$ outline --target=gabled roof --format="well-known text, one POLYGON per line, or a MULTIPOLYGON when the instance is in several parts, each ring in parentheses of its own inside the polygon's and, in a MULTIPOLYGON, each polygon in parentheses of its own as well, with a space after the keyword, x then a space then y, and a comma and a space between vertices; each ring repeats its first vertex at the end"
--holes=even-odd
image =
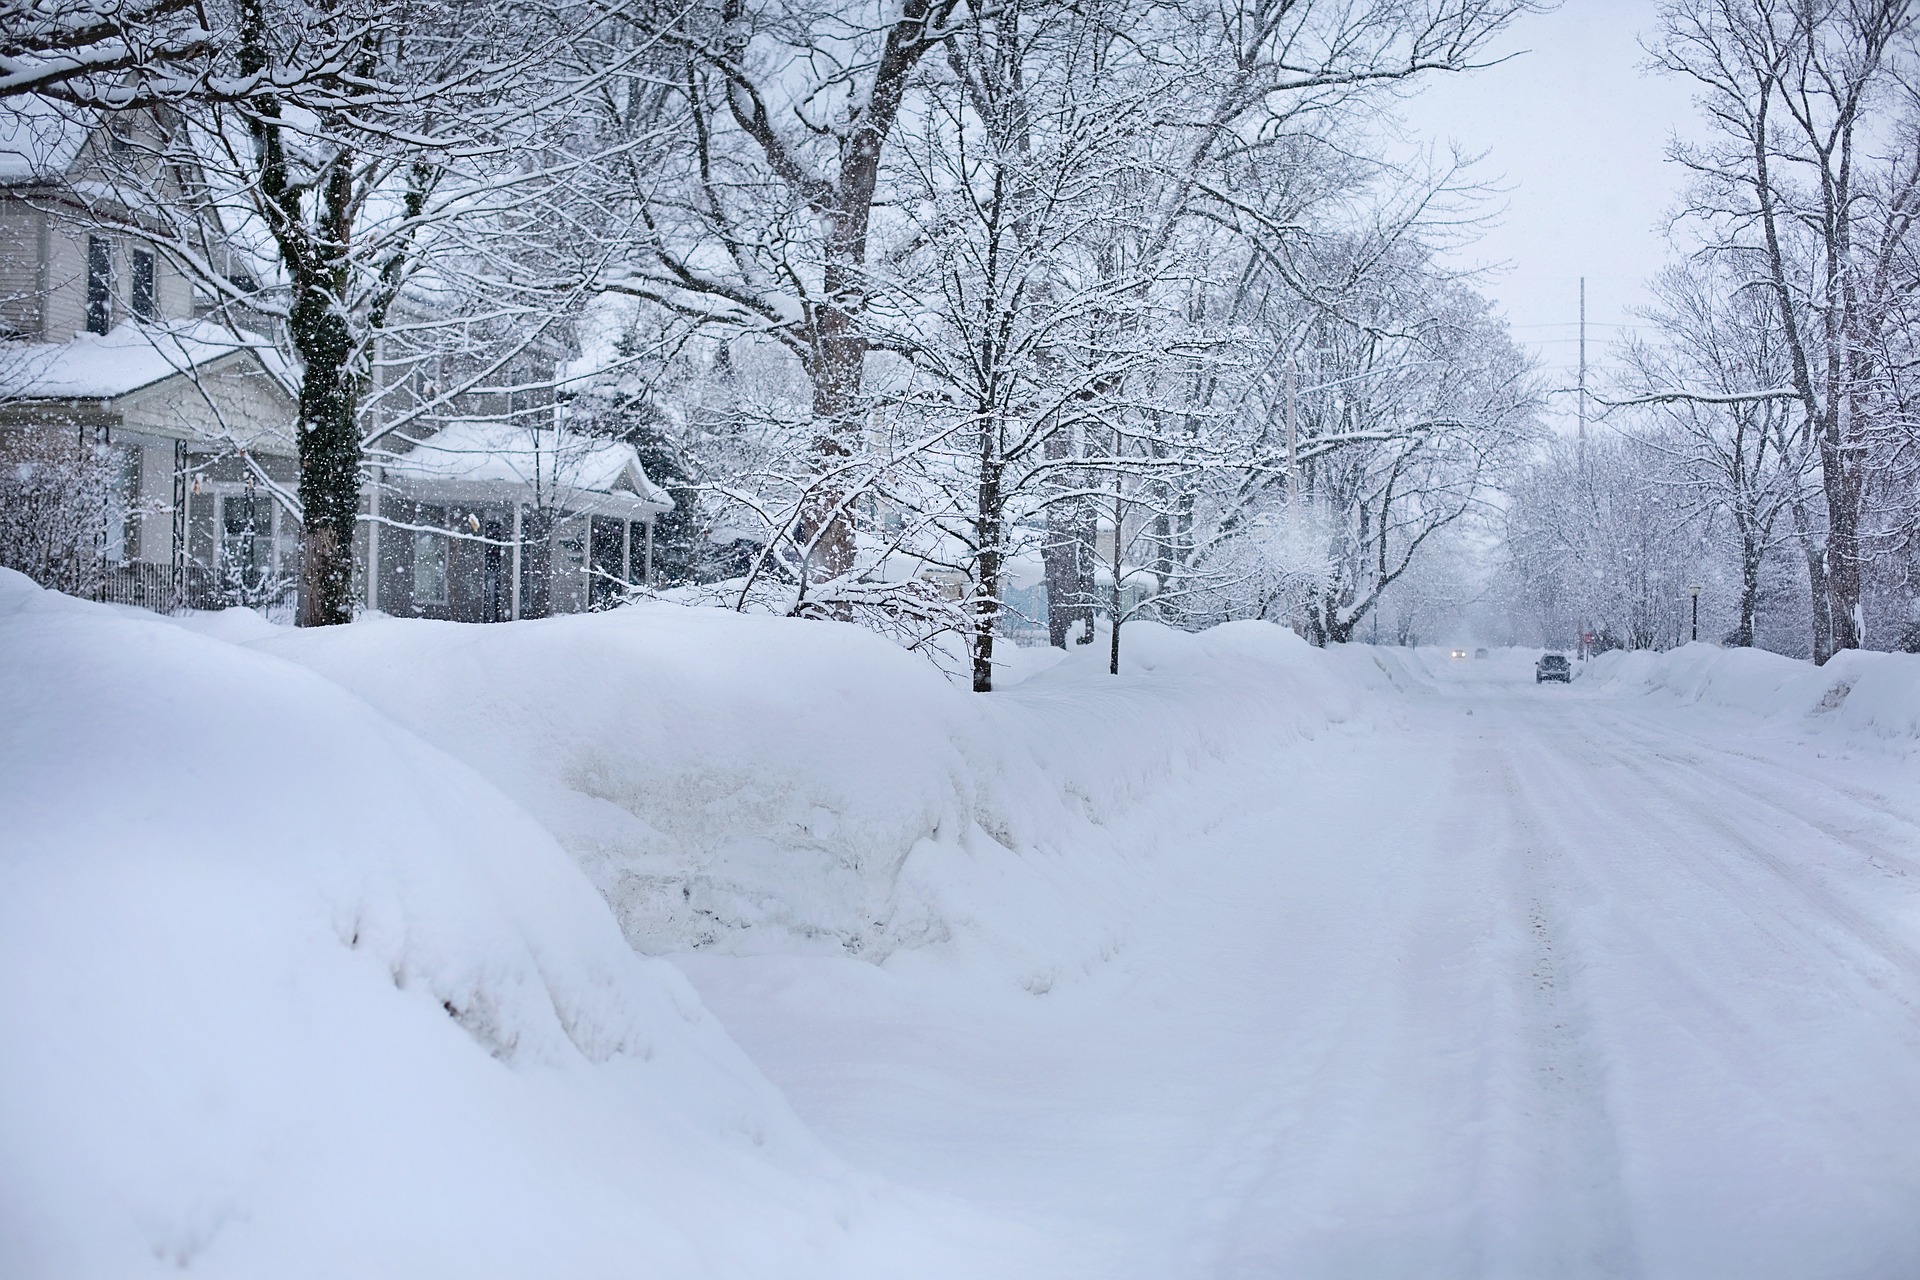
POLYGON ((40 400, 113 399, 240 352, 251 352, 262 365, 284 381, 285 371, 278 353, 257 336, 229 330, 207 321, 175 326, 131 322, 120 324, 104 335, 84 333, 65 343, 0 342, 0 399, 40 400))
POLYGON ((93 127, 78 109, 26 95, 0 105, 0 185, 31 184, 56 180, 69 172, 85 146, 93 127))
POLYGON ((634 446, 625 442, 546 429, 538 430, 499 420, 456 420, 403 454, 383 463, 387 476, 403 489, 425 498, 439 493, 454 499, 481 500, 493 498, 518 501, 538 489, 548 500, 571 511, 600 511, 644 519, 673 509, 673 498, 646 476, 634 446))

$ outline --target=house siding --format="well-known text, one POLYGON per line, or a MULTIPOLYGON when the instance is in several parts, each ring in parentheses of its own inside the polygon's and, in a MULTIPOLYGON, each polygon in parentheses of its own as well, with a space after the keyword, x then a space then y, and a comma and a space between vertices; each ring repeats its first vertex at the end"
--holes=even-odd
POLYGON ((122 397, 122 421, 131 430, 172 437, 230 441, 265 455, 292 456, 293 422, 296 410, 293 399, 244 352, 237 352, 203 365, 196 378, 174 377, 122 397))
POLYGON ((10 202, 0 209, 0 327, 31 340, 39 340, 44 328, 41 268, 44 214, 22 203, 10 202))
POLYGON ((47 341, 64 342, 85 331, 86 247, 84 236, 76 236, 69 228, 52 226, 48 218, 42 287, 44 326, 42 336, 47 341))

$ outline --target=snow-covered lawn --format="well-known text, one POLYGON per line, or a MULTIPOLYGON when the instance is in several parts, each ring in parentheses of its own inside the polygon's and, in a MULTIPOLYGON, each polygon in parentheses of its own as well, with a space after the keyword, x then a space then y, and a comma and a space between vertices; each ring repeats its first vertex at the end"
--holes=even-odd
POLYGON ((0 573, 0 1276, 727 1277, 1904 1276, 1920 1268, 1920 658, 1851 654, 1825 668, 1706 648, 1599 659, 1570 686, 1534 685, 1529 653, 1473 660, 1360 646, 1321 654, 1276 628, 1239 623, 1194 637, 1135 625, 1126 675, 1107 678, 1093 653, 1023 656, 1000 694, 970 696, 914 658, 853 629, 660 606, 488 628, 386 620, 297 634, 237 613, 177 621, 67 600, 0 573))

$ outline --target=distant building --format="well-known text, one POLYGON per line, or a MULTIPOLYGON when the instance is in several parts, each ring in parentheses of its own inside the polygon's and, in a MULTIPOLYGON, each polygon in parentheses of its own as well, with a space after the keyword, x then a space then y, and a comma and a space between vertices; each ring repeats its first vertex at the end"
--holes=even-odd
MULTIPOLYGON (((129 152, 158 139, 161 118, 137 114, 93 125, 62 108, 32 103, 0 113, 0 428, 70 442, 76 455, 103 457, 114 473, 113 494, 101 514, 89 580, 97 597, 160 609, 242 604, 282 611, 293 603, 300 567, 295 374, 269 340, 217 324, 189 276, 137 230, 109 230, 72 193, 109 186, 101 180, 129 152)), ((435 420, 393 434, 371 476, 356 544, 358 593, 365 606, 394 614, 482 622, 602 606, 648 575, 653 522, 673 501, 647 478, 632 445, 568 435, 559 407, 548 404, 443 425, 435 420)), ((116 216, 124 229, 142 224, 136 212, 116 216)))

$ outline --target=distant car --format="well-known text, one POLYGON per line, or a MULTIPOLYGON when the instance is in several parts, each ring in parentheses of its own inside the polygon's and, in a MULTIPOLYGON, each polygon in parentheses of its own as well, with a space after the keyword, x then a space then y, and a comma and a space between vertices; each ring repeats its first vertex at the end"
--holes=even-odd
POLYGON ((1557 653, 1549 653, 1542 656, 1536 663, 1536 683, 1551 681, 1570 683, 1571 677, 1571 669, 1569 661, 1565 655, 1557 653))
POLYGON ((1489 658, 1489 652, 1487 648, 1482 647, 1475 650, 1473 655, 1476 660, 1483 660, 1489 658))
POLYGON ((1463 659, 1467 658, 1467 650, 1457 648, 1450 651, 1450 659, 1463 659))

